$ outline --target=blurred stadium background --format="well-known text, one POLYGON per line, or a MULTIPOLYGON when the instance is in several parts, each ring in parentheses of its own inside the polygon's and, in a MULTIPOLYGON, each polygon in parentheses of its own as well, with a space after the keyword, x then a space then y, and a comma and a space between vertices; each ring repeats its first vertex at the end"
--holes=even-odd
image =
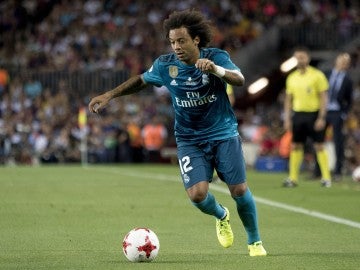
MULTIPOLYGON (((171 50, 162 30, 162 21, 172 11, 196 7, 214 22, 214 38, 213 45, 227 50, 246 77, 246 86, 235 89, 236 101, 234 109, 238 118, 240 132, 243 138, 248 165, 253 167, 261 157, 271 161, 263 168, 270 170, 284 170, 284 159, 278 152, 279 141, 284 133, 282 126, 282 104, 285 78, 291 68, 281 72, 280 65, 290 57, 293 47, 303 44, 311 49, 312 64, 322 69, 331 68, 336 52, 345 51, 352 55, 351 75, 354 82, 354 103, 346 125, 346 173, 350 174, 353 168, 360 165, 360 25, 359 0, 324 0, 320 1, 304 0, 247 0, 242 1, 230 0, 217 1, 205 0, 164 1, 152 0, 61 0, 13 0, 0 2, 0 164, 79 163, 121 163, 174 162, 175 142, 173 135, 173 112, 166 89, 152 87, 139 94, 118 99, 100 116, 88 114, 86 106, 90 98, 99 93, 114 87, 132 75, 145 71, 156 57, 171 50), (160 126, 157 142, 147 142, 146 127, 150 124, 160 126), (265 84, 253 84, 260 80, 265 84)), ((310 146, 306 159, 308 168, 311 169, 313 157, 310 146)), ((328 148, 332 149, 330 129, 328 135, 328 148)))

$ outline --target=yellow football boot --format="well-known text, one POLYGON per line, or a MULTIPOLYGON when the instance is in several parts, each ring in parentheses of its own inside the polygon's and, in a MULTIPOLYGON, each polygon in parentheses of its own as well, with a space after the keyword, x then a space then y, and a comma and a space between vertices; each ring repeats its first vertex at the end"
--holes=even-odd
POLYGON ((229 210, 225 207, 224 207, 226 214, 225 218, 221 220, 219 219, 216 220, 216 230, 218 239, 221 245, 225 248, 226 248, 230 247, 233 243, 234 236, 230 225, 230 215, 229 210))
POLYGON ((267 254, 267 253, 262 244, 262 241, 257 241, 250 245, 248 245, 248 247, 249 255, 253 257, 254 256, 266 256, 267 254))

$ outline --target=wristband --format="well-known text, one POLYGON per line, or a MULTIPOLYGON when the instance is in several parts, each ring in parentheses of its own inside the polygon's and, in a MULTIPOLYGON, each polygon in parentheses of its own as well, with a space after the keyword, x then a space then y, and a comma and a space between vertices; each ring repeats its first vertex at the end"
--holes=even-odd
POLYGON ((217 65, 216 64, 215 69, 214 75, 215 75, 220 78, 224 77, 226 71, 225 70, 223 67, 217 65))

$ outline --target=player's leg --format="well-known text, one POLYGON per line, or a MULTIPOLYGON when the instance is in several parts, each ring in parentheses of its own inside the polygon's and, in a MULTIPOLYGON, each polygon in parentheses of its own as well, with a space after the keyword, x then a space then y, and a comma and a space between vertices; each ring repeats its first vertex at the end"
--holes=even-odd
POLYGON ((226 214, 224 208, 216 201, 214 196, 209 191, 209 182, 212 177, 213 166, 209 160, 208 153, 196 145, 178 145, 178 155, 180 170, 183 181, 183 183, 189 198, 193 204, 195 206, 203 212, 207 214, 215 216, 217 218, 223 218, 226 214))
POLYGON ((296 187, 298 184, 298 180, 300 172, 300 168, 303 160, 304 152, 303 148, 303 144, 299 143, 293 142, 289 158, 289 176, 288 178, 283 184, 284 187, 296 187))
POLYGON ((329 161, 328 154, 324 146, 325 133, 325 129, 320 131, 315 131, 314 129, 314 132, 312 136, 314 141, 314 147, 316 151, 316 155, 319 166, 320 168, 322 181, 321 179, 321 185, 325 187, 331 187, 331 177, 329 165, 329 161))
POLYGON ((206 181, 202 181, 198 183, 187 189, 187 193, 192 202, 192 204, 204 213, 214 216, 216 219, 216 230, 219 243, 225 248, 230 247, 233 243, 233 233, 230 224, 230 216, 229 212, 227 208, 220 205, 216 200, 212 193, 208 192, 208 187, 209 183, 206 181))
POLYGON ((246 168, 240 139, 239 137, 235 137, 228 140, 221 142, 217 147, 216 162, 216 166, 219 172, 228 186, 232 197, 236 203, 237 211, 247 233, 249 252, 251 256, 261 256, 266 255, 266 252, 262 245, 259 232, 256 205, 251 192, 246 183, 246 168))
POLYGON ((298 179, 299 177, 301 164, 303 160, 304 152, 303 148, 307 135, 306 122, 308 121, 305 114, 299 113, 295 113, 292 119, 292 131, 293 135, 292 140, 291 150, 289 158, 289 176, 287 180, 283 184, 284 187, 296 187, 298 184, 298 179))
POLYGON ((316 151, 316 155, 319 166, 320 167, 321 175, 322 180, 321 181, 322 186, 327 187, 331 187, 331 176, 329 166, 329 162, 328 155, 322 143, 316 143, 314 144, 316 151))
POLYGON ((254 199, 250 190, 244 182, 243 184, 233 185, 229 185, 229 189, 234 200, 236 201, 237 211, 246 231, 247 235, 248 249, 250 256, 266 256, 267 253, 262 244, 259 232, 258 223, 257 211, 256 206, 254 199), (242 191, 245 190, 245 192, 242 191))
POLYGON ((225 217, 226 213, 224 208, 218 203, 213 195, 213 194, 208 191, 209 183, 208 181, 201 181, 186 189, 186 191, 193 205, 203 212, 203 213, 214 216, 218 219, 221 219, 225 217))
POLYGON ((196 146, 190 145, 182 146, 178 146, 178 155, 181 173, 186 191, 193 205, 206 214, 214 216, 216 219, 217 234, 220 244, 224 247, 228 247, 232 245, 233 241, 233 235, 229 221, 229 214, 227 209, 218 203, 212 193, 209 192, 209 182, 212 177, 213 169, 213 157, 210 142, 196 146))

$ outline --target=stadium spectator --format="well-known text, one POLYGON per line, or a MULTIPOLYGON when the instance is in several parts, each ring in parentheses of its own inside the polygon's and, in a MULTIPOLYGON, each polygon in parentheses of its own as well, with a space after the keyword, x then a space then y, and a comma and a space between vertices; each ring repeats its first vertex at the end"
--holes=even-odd
POLYGON ((9 84, 10 78, 8 71, 4 68, 0 66, 0 94, 2 94, 7 88, 9 84))
POLYGON ((94 124, 90 125, 90 130, 87 137, 88 137, 88 162, 91 163, 104 163, 106 160, 105 146, 104 145, 105 135, 103 131, 102 130, 102 125, 99 123, 92 123, 94 124))
POLYGON ((135 117, 131 117, 128 121, 127 127, 127 131, 129 135, 130 143, 130 149, 131 161, 136 163, 140 163, 144 161, 143 144, 143 142, 141 134, 141 128, 138 123, 138 121, 135 117))
POLYGON ((27 97, 31 98, 29 99, 34 99, 42 94, 43 89, 42 85, 40 81, 36 80, 31 76, 30 76, 26 79, 25 80, 24 87, 24 91, 27 97))
POLYGON ((142 136, 145 153, 145 161, 153 163, 157 163, 161 162, 161 151, 165 144, 168 136, 168 132, 160 117, 161 116, 156 115, 152 117, 151 121, 144 126, 141 132, 142 136))
POLYGON ((267 128, 263 135, 262 139, 261 139, 259 155, 262 156, 270 156, 274 157, 279 156, 279 149, 280 141, 277 134, 270 128, 267 128))
POLYGON ((120 162, 123 163, 127 163, 132 162, 130 154, 129 156, 130 150, 130 144, 129 135, 125 128, 119 127, 115 128, 116 134, 115 133, 116 138, 115 157, 114 162, 116 163, 120 162))

